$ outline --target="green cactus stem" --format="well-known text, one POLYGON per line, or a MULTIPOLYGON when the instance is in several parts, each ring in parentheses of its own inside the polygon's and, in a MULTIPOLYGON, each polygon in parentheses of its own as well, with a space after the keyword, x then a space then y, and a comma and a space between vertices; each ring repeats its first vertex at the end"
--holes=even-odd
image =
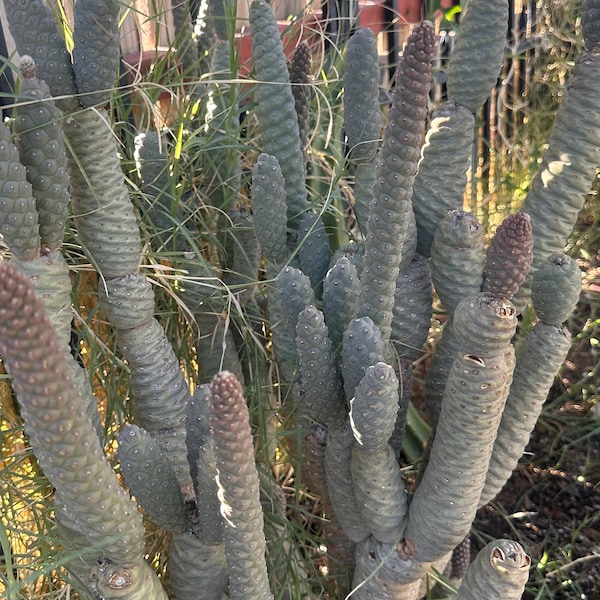
POLYGON ((80 107, 77 97, 77 89, 70 55, 66 48, 65 41, 49 8, 43 0, 32 0, 26 3, 19 0, 6 0, 4 4, 10 29, 20 55, 30 55, 36 63, 38 76, 47 83, 58 107, 65 112, 72 112, 80 107))
POLYGON ((137 270, 141 252, 141 242, 137 222, 117 153, 116 143, 108 115, 103 109, 86 109, 70 116, 64 123, 70 153, 69 168, 71 186, 72 210, 80 239, 85 249, 91 256, 94 265, 102 276, 107 279, 125 276, 137 270))
POLYGON ((36 206, 39 216, 39 232, 42 248, 52 250, 60 248, 64 237, 70 196, 68 186, 67 163, 62 130, 60 126, 61 113, 51 99, 50 91, 45 82, 36 78, 36 64, 31 57, 26 55, 21 57, 20 68, 22 79, 19 91, 18 103, 15 109, 15 118, 13 132, 16 136, 15 143, 19 151, 21 161, 27 170, 27 179, 32 185, 33 194, 36 199, 36 206))
POLYGON ((479 600, 484 597, 488 600, 518 600, 522 597, 529 575, 531 560, 520 545, 515 541, 502 539, 491 542, 480 551, 467 571, 465 576, 456 596, 456 600, 479 600))
POLYGON ((434 236, 439 223, 449 211, 462 209, 468 169, 471 163, 474 134, 474 116, 468 109, 453 102, 446 102, 434 110, 422 150, 422 159, 415 179, 412 199, 417 228, 417 252, 425 256, 430 256, 434 236))
POLYGON ((61 508, 89 545, 98 548, 97 554, 125 568, 141 564, 144 553, 144 534, 141 515, 119 483, 104 455, 98 438, 83 408, 79 392, 71 379, 62 349, 58 345, 54 329, 47 317, 42 303, 36 296, 28 280, 9 263, 0 261, 0 351, 11 374, 31 444, 46 475, 60 494, 61 508))
POLYGON ((370 207, 365 246, 364 266, 361 276, 361 289, 355 317, 369 316, 381 332, 382 340, 387 343, 390 337, 395 285, 402 259, 409 265, 412 255, 403 246, 409 221, 412 217, 411 197, 427 112, 428 96, 431 80, 431 62, 435 45, 434 29, 431 23, 425 22, 415 28, 408 39, 403 56, 397 71, 396 84, 380 154, 373 200, 370 207))
POLYGON ((532 282, 532 300, 535 313, 542 322, 551 325, 559 326, 567 320, 574 310, 580 296, 582 285, 582 273, 576 261, 565 254, 557 253, 549 256, 534 275, 532 282))
POLYGON ((508 216, 498 227, 487 250, 482 289, 496 297, 511 300, 516 293, 529 272, 533 256, 533 241, 531 221, 526 213, 520 212, 508 216))
POLYGON ((448 80, 447 84, 449 100, 467 108, 472 113, 477 113, 496 84, 503 62, 508 20, 509 4, 508 0, 469 0, 461 16, 460 28, 448 67, 448 80))
POLYGON ((174 2, 171 7, 171 11, 176 38, 177 53, 184 76, 196 78, 199 75, 197 71, 198 65, 198 49, 193 38, 193 27, 192 16, 190 13, 190 2, 174 2))
POLYGON ((73 70, 80 103, 87 108, 94 106, 105 106, 110 100, 111 91, 118 76, 120 55, 119 34, 119 15, 121 4, 118 0, 78 0, 74 12, 75 25, 74 31, 73 70))
POLYGON ((262 152, 254 165, 253 172, 251 193, 254 224, 259 242, 266 260, 277 265, 283 265, 287 257, 286 211, 284 179, 277 158, 262 152))
POLYGON ((224 536, 229 575, 228 593, 231 600, 253 600, 272 599, 267 576, 265 557, 266 544, 263 530, 264 526, 259 494, 259 482, 254 459, 254 452, 248 410, 241 386, 233 374, 226 372, 216 374, 211 384, 210 407, 210 418, 218 475, 219 495, 224 523, 224 536))
POLYGON ((329 240, 322 218, 314 212, 307 212, 301 220, 299 230, 298 256, 301 270, 309 277, 313 288, 318 299, 322 298, 323 285, 323 281, 326 275, 330 263, 331 255, 329 240))
POLYGON ((582 32, 586 48, 590 50, 600 45, 600 5, 597 0, 583 0, 581 10, 581 14, 582 32))
POLYGON ((530 300, 532 274, 537 271, 549 255, 562 252, 596 174, 596 168, 600 161, 600 112, 597 105, 597 100, 600 89, 600 47, 579 54, 570 77, 563 103, 557 113, 541 166, 521 207, 521 211, 530 215, 534 239, 533 261, 530 275, 513 300, 520 311, 530 300))
POLYGON ((382 131, 382 114, 380 109, 379 70, 379 59, 376 39, 372 30, 367 28, 360 28, 349 39, 347 44, 343 75, 344 93, 344 129, 347 140, 349 160, 356 162, 370 162, 375 156, 379 148, 382 131))
POLYGON ((261 136, 263 151, 276 157, 285 176, 285 183, 288 224, 292 231, 298 230, 300 217, 308 207, 303 154, 295 109, 295 101, 292 93, 286 59, 275 16, 271 7, 265 0, 254 0, 251 5, 249 14, 252 43, 252 57, 257 83, 254 90, 256 102, 256 110, 261 136))
POLYGON ((14 256, 22 260, 33 260, 39 256, 41 247, 39 232, 38 214, 31 184, 27 180, 26 168, 20 161, 18 150, 11 140, 11 132, 5 124, 0 123, 0 175, 1 179, 0 194, 0 234, 14 256))
POLYGON ((295 107, 298 123, 301 145, 306 164, 307 158, 307 148, 309 144, 311 91, 310 87, 311 81, 311 54, 309 45, 306 41, 301 40, 293 53, 289 67, 291 88, 295 101, 295 107))
POLYGON ((98 559, 92 575, 95 597, 105 600, 116 600, 125 598, 129 600, 167 600, 167 596, 153 569, 145 561, 125 568, 113 563, 109 560, 98 559))

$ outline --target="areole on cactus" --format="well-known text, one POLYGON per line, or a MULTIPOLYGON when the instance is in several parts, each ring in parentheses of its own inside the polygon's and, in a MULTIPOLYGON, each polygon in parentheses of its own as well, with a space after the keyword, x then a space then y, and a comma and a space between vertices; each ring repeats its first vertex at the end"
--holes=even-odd
MULTIPOLYGON (((256 147, 240 140, 240 97, 228 41, 215 42, 207 54, 222 74, 207 84, 210 106, 201 122, 211 160, 189 161, 195 176, 175 181, 157 132, 137 132, 133 170, 125 177, 107 105, 117 72, 118 3, 77 2, 72 64, 61 49, 63 41, 44 3, 32 2, 28 13, 16 2, 5 2, 17 47, 23 54, 21 92, 13 129, 0 125, 0 230, 12 256, 0 262, 0 352, 10 373, 32 447, 55 492, 55 515, 64 537, 85 560, 67 565, 81 582, 81 591, 99 598, 254 599, 319 597, 307 582, 287 583, 276 538, 292 529, 286 499, 274 474, 275 457, 289 456, 298 489, 305 487, 316 500, 335 597, 417 600, 433 568, 442 571, 469 532, 476 510, 498 494, 524 449, 548 391, 571 343, 565 324, 582 289, 578 264, 561 252, 597 162, 599 112, 590 100, 599 84, 596 47, 579 59, 541 170, 521 211, 504 219, 484 251, 484 227, 461 207, 477 112, 497 78, 504 48, 508 0, 470 0, 448 71, 448 102, 429 112, 435 33, 432 23, 416 25, 401 56, 387 113, 379 107, 379 69, 372 32, 358 29, 345 49, 343 124, 349 144, 340 167, 354 183, 355 196, 337 225, 353 243, 332 248, 325 199, 310 197, 307 122, 310 48, 301 44, 290 77, 273 9, 263 0, 255 0, 250 9, 254 67, 247 131, 258 130, 256 147), (120 426, 117 455, 129 497, 104 453, 95 400, 66 348, 70 331, 69 278, 61 247, 69 201, 78 241, 98 276, 98 298, 128 372, 132 423, 120 426), (428 337, 435 297, 448 316, 425 387, 433 435, 425 466, 416 483, 405 480, 400 461, 413 365, 428 337), (164 253, 172 274, 172 293, 193 359, 184 370, 157 309, 157 291, 145 273, 146 253, 164 253), (171 537, 168 584, 145 561, 144 530, 140 510, 171 537), (548 181, 556 153, 563 161, 564 148, 582 158, 585 177, 569 161, 548 181), (535 315, 531 331, 518 331, 518 316, 532 298, 535 315), (556 211, 554 197, 575 189, 565 214, 556 211), (586 143, 574 144, 563 128, 574 120, 586 143), (549 181, 552 223, 548 223, 540 186, 549 181), (202 174, 212 179, 201 204, 194 192, 202 174), (155 229, 153 244, 144 245, 138 220, 155 229), (34 157, 41 153, 50 172, 36 175, 34 157), (36 45, 27 33, 36 23, 45 40, 36 45), (37 150, 31 130, 44 132, 47 142, 37 150), (133 188, 146 199, 146 211, 133 204, 133 188), (273 433, 266 443, 256 423, 273 433), (190 187, 177 201, 174 189, 190 187), (249 150, 243 162, 236 148, 249 150), (52 186, 37 185, 52 175, 52 186), (61 127, 69 150, 64 154, 61 127)), ((532 563, 517 542, 497 540, 484 547, 466 572, 456 598, 520 598, 532 563)), ((585 40, 595 45, 593 2, 583 7, 585 40)), ((203 41, 229 35, 218 17, 203 41)), ((186 55, 185 77, 201 73, 193 52, 186 55)), ((210 0, 207 14, 225 17, 230 8, 210 0)), ((302 554, 286 541, 286 557, 302 554)))

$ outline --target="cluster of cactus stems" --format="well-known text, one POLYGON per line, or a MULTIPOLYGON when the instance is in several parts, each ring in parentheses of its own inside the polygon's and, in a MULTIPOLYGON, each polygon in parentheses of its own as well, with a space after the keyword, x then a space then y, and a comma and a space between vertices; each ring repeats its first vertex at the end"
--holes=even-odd
MULTIPOLYGON (((76 2, 72 57, 43 0, 5 0, 6 14, 22 60, 13 126, 0 125, 0 230, 11 257, 0 263, 0 352, 10 374, 32 448, 55 491, 55 516, 65 544, 78 552, 66 565, 85 593, 97 598, 163 598, 232 600, 313 597, 306 573, 296 566, 295 588, 284 585, 286 562, 267 548, 282 531, 262 512, 267 497, 273 513, 285 520, 285 498, 269 471, 270 452, 255 450, 247 399, 253 378, 275 373, 281 440, 304 484, 320 501, 335 597, 410 600, 422 597, 430 570, 447 571, 459 586, 455 598, 520 599, 531 561, 516 541, 491 541, 464 572, 450 572, 451 556, 467 537, 476 511, 499 493, 525 448, 551 384, 571 344, 565 323, 578 300, 582 276, 576 262, 562 252, 600 161, 598 1, 584 0, 582 18, 586 49, 577 61, 542 166, 520 211, 506 217, 485 249, 483 226, 462 206, 477 113, 495 83, 503 57, 509 0, 469 0, 448 68, 448 100, 429 113, 429 92, 436 39, 431 23, 419 24, 408 39, 395 76, 390 107, 381 113, 377 48, 372 31, 359 28, 347 41, 343 78, 347 173, 355 180, 347 247, 331 248, 321 199, 310 199, 306 182, 310 150, 310 50, 301 42, 289 70, 272 9, 265 0, 254 0, 250 9, 253 69, 252 90, 260 153, 254 158, 249 196, 242 194, 243 172, 234 137, 240 133, 238 95, 224 20, 228 6, 209 0, 205 30, 195 40, 186 3, 177 5, 178 40, 185 77, 191 81, 210 62, 216 74, 207 88, 208 108, 189 135, 210 132, 214 147, 196 164, 209 184, 201 211, 220 217, 202 221, 217 242, 208 250, 195 243, 199 228, 175 200, 164 141, 156 131, 140 131, 134 155, 145 205, 139 211, 155 233, 152 243, 189 275, 175 289, 199 333, 194 343, 199 373, 185 375, 155 311, 155 291, 139 267, 144 260, 136 210, 123 172, 107 106, 117 76, 119 1, 76 2), (72 217, 82 249, 98 273, 98 296, 129 369, 133 421, 118 434, 118 460, 131 500, 103 452, 100 421, 87 375, 70 353, 71 306, 69 268, 61 251, 67 220, 72 217), (426 382, 426 408, 432 429, 426 464, 414 490, 405 482, 400 465, 413 366, 429 336, 434 293, 448 314, 426 382), (171 534, 168 588, 146 562, 143 517, 138 509, 171 534), (268 334, 261 352, 249 352, 223 309, 225 297, 233 297, 253 340, 268 334), (532 303, 535 318, 529 331, 518 331, 518 317, 532 303)), ((273 408, 273 393, 257 401, 273 408)))

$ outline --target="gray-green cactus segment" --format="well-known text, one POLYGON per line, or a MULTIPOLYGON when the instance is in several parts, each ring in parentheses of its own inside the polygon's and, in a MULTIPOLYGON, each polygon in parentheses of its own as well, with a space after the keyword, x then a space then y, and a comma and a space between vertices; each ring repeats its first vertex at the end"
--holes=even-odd
POLYGON ((368 316, 351 320, 343 336, 341 359, 341 370, 347 402, 350 402, 354 395, 357 387, 365 374, 368 367, 384 360, 386 348, 381 338, 380 331, 368 316))
POLYGON ((352 451, 355 443, 354 436, 350 422, 346 420, 343 424, 328 429, 325 450, 325 470, 328 495, 335 515, 345 535, 352 541, 357 543, 368 537, 369 533, 359 508, 355 495, 352 480, 351 463, 352 451))
POLYGON ((107 279, 125 276, 137 270, 141 252, 141 242, 137 222, 117 153, 116 143, 108 115, 104 109, 87 109, 70 116, 63 123, 68 143, 72 206, 74 218, 83 247, 91 256, 94 265, 102 276, 107 279))
POLYGON ((310 116, 311 92, 310 86, 311 60, 310 47, 306 41, 301 40, 295 50, 292 57, 289 70, 290 74, 290 82, 292 86, 292 91, 295 101, 295 107, 298 123, 301 145, 306 164, 307 156, 307 149, 309 142, 310 116))
POLYGON ((461 17, 460 28, 447 70, 448 76, 447 87, 449 100, 465 107, 473 113, 477 112, 489 96, 492 89, 496 84, 503 62, 508 22, 509 4, 508 0, 469 0, 461 17))
POLYGON ((531 222, 530 217, 525 213, 520 212, 508 215, 498 227, 487 249, 482 290, 488 292, 494 296, 510 300, 518 290, 530 270, 533 253, 533 242, 531 222))
POLYGON ((106 600, 116 600, 125 598, 129 600, 167 600, 168 597, 161 583, 153 569, 144 561, 127 567, 115 564, 109 560, 99 560, 94 568, 92 577, 94 590, 94 597, 106 600))
POLYGON ((197 386, 187 405, 186 426, 186 444, 188 452, 188 461, 190 465, 190 472, 195 485, 197 477, 197 462, 199 453, 201 448, 210 438, 210 415, 208 403, 210 394, 210 387, 207 383, 197 386))
POLYGON ((343 75, 344 93, 343 99, 344 107, 344 130, 347 138, 348 154, 350 160, 358 162, 370 162, 375 156, 379 148, 382 131, 382 115, 380 107, 379 75, 379 59, 376 39, 372 30, 367 28, 360 28, 349 39, 347 44, 343 75))
POLYGON ((28 181, 25 166, 21 163, 18 151, 11 139, 11 132, 4 123, 0 123, 0 233, 14 256, 22 260, 33 260, 40 255, 40 243, 38 215, 31 185, 28 181))
POLYGON ((273 598, 269 587, 265 555, 266 547, 263 517, 260 501, 259 481, 254 458, 254 450, 248 410, 240 384, 232 373, 224 371, 217 374, 211 383, 210 408, 210 418, 218 476, 219 496, 224 524, 224 538, 229 574, 228 594, 231 600, 260 600, 273 598))
POLYGON ((368 316, 380 329, 382 338, 386 343, 390 337, 395 284, 402 259, 408 264, 412 258, 402 251, 409 220, 413 219, 411 202, 412 186, 418 163, 428 104, 428 96, 431 80, 431 62, 435 45, 434 27, 426 21, 415 28, 408 39, 403 56, 397 71, 395 88, 389 113, 389 120, 384 132, 382 149, 380 153, 373 199, 370 207, 365 244, 364 266, 361 276, 361 290, 356 313, 357 317, 368 316))
POLYGON ((172 4, 171 10, 176 37, 177 55, 181 63, 183 74, 187 77, 196 77, 200 74, 197 72, 198 62, 198 49, 193 38, 193 25, 189 2, 184 1, 182 2, 176 2, 172 4))
POLYGON ((600 90, 600 47, 578 55, 569 80, 563 103, 557 113, 542 164, 521 207, 521 211, 530 214, 534 239, 532 272, 513 300, 519 311, 529 302, 531 290, 531 276, 551 254, 562 252, 596 174, 596 168, 600 161, 600 112, 597 101, 600 90))
POLYGON ((352 482, 357 505, 368 529, 375 538, 384 542, 395 542, 401 538, 403 520, 406 514, 408 503, 400 470, 394 450, 388 443, 394 429, 398 408, 398 382, 393 368, 385 363, 380 362, 367 369, 364 376, 358 386, 351 402, 350 419, 355 441, 352 452, 351 465, 352 482))
POLYGON ((256 110, 261 136, 263 151, 276 157, 285 176, 285 183, 288 226, 294 231, 298 229, 300 217, 308 208, 303 151, 301 145, 294 99, 291 89, 289 74, 275 16, 271 7, 265 0, 254 0, 250 7, 249 17, 252 41, 252 56, 257 84, 254 90, 256 102, 256 110))
POLYGON ((118 75, 120 55, 119 32, 119 14, 122 2, 116 0, 77 0, 74 12, 75 25, 74 30, 73 70, 80 103, 86 108, 98 105, 104 107, 110 100, 110 94, 118 75))
POLYGON ((416 254, 408 267, 401 270, 396 281, 391 336, 391 341, 397 357, 413 360, 417 359, 421 354, 429 332, 433 308, 433 294, 431 282, 430 263, 424 255, 416 254))
POLYGON ((277 158, 263 152, 258 158, 253 169, 251 193, 251 198, 255 229, 266 260, 276 264, 282 265, 287 257, 287 243, 286 230, 287 224, 284 180, 277 158))
POLYGON ((323 311, 334 351, 339 354, 342 346, 343 335, 355 312, 355 306, 359 293, 359 280, 356 268, 346 256, 341 256, 327 273, 324 281, 323 302, 323 311))
POLYGON ((533 307, 538 318, 546 324, 558 326, 565 322, 573 312, 580 296, 582 285, 582 273, 576 261, 567 255, 559 253, 549 255, 533 276, 532 285, 532 297, 533 307))
POLYGON ((557 372, 565 359, 571 344, 571 337, 567 328, 538 322, 534 326, 518 353, 511 386, 497 434, 486 480, 479 502, 481 507, 497 495, 511 475, 527 445, 557 372))
POLYGON ((225 554, 224 545, 210 545, 191 532, 186 532, 174 536, 170 548, 169 571, 170 580, 176 600, 197 600, 201 590, 203 600, 223 600, 227 585, 227 562, 225 554))
POLYGON ((331 257, 329 238, 322 219, 318 214, 311 212, 307 212, 301 220, 299 230, 298 256, 301 269, 309 278, 318 300, 322 297, 323 285, 323 281, 327 273, 331 257))
POLYGON ((452 210, 442 217, 437 227, 431 248, 431 275, 436 292, 449 315, 453 314, 459 302, 465 297, 480 291, 483 281, 484 257, 484 230, 474 214, 461 210, 452 210))
POLYGON ((98 289, 98 294, 104 311, 110 323, 116 328, 121 330, 138 328, 147 324, 153 318, 155 301, 153 290, 147 277, 141 273, 137 271, 121 277, 115 278, 100 282, 98 289))
POLYGON ((600 5, 597 0, 583 0, 581 10, 581 16, 582 32, 586 48, 591 49, 600 45, 600 5))
POLYGON ((77 92, 70 53, 66 50, 65 40, 61 34, 50 10, 43 0, 32 0, 26 3, 19 0, 6 0, 4 4, 10 29, 20 55, 31 55, 36 63, 39 78, 45 80, 49 87, 58 107, 65 112, 71 112, 78 109, 77 92))
POLYGON ((308 418, 327 427, 337 426, 343 422, 345 417, 345 404, 341 377, 338 367, 335 353, 328 335, 328 330, 325 324, 323 314, 316 307, 311 305, 302 310, 298 316, 296 330, 296 344, 299 362, 298 369, 300 386, 302 395, 298 409, 299 416, 308 418))
POLYGON ((194 493, 188 463, 186 459, 185 434, 186 407, 190 396, 189 390, 172 347, 168 341, 162 326, 153 317, 143 325, 132 329, 116 329, 117 343, 130 367, 130 388, 133 401, 133 412, 136 422, 154 437, 167 457, 178 479, 185 501, 194 493))
POLYGON ((490 542, 478 553, 474 561, 468 569, 456 596, 456 600, 479 600, 484 597, 488 600, 518 600, 522 597, 529 575, 531 560, 520 545, 515 541, 502 539, 490 542))
POLYGON ((354 197, 353 210, 360 231, 364 234, 367 226, 369 211, 369 206, 373 196, 373 191, 376 179, 376 170, 377 158, 369 162, 362 162, 356 165, 354 173, 354 184, 353 193, 354 197))
POLYGON ((27 278, 16 270, 10 263, 0 262, 0 351, 11 374, 31 444, 46 475, 57 490, 74 526, 86 539, 89 545, 97 546, 99 554, 125 567, 141 562, 144 554, 144 533, 141 516, 127 494, 121 487, 111 467, 104 457, 103 450, 83 407, 79 392, 71 379, 63 350, 59 347, 54 330, 46 315, 42 302, 37 297, 27 278))
POLYGON ((409 508, 405 537, 414 543, 416 562, 433 562, 454 549, 467 535, 476 512, 495 438, 505 402, 512 371, 508 365, 503 347, 510 347, 498 340, 499 354, 482 357, 468 352, 464 344, 449 374, 439 419, 429 461, 409 508))
POLYGON ((412 199, 417 228, 417 252, 425 256, 430 256, 434 236, 439 223, 449 211, 462 209, 468 169, 471 163, 474 134, 474 116, 468 109, 453 102, 446 102, 434 110, 422 150, 422 159, 415 179, 412 199))
POLYGON ((19 151, 21 161, 27 170, 27 179, 31 183, 38 213, 39 231, 42 247, 51 250, 60 248, 64 237, 70 197, 66 157, 62 130, 60 126, 61 113, 51 99, 50 91, 46 83, 36 78, 36 65, 32 58, 26 55, 21 57, 20 66, 22 79, 15 109, 13 132, 16 136, 15 143, 19 151))
POLYGON ((218 495, 217 472, 217 464, 214 449, 214 443, 211 437, 201 446, 196 458, 196 494, 199 524, 195 526, 196 533, 205 543, 216 545, 222 544, 224 539, 223 520, 221 513, 221 505, 218 495))
POLYGON ((118 449, 117 454, 126 483, 138 503, 149 517, 156 523, 168 531, 175 533, 183 532, 187 524, 184 502, 177 479, 170 465, 156 441, 143 429, 135 425, 129 425, 118 435, 118 449))

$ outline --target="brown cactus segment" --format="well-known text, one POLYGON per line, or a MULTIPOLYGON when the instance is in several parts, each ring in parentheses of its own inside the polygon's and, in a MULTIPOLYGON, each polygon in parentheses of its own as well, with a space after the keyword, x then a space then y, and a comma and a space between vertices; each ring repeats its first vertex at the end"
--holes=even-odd
POLYGON ((263 530, 264 524, 260 501, 258 473, 255 466, 253 444, 248 411, 240 383, 232 373, 223 370, 212 379, 209 404, 211 424, 218 475, 219 495, 221 502, 221 512, 224 519, 224 540, 230 578, 228 597, 232 600, 273 598, 269 589, 265 558, 266 544, 263 530))
POLYGON ((497 229, 488 249, 486 265, 484 271, 484 280, 483 289, 496 297, 509 301, 516 293, 529 272, 533 256, 533 237, 530 217, 525 213, 515 213, 507 217, 497 229))

